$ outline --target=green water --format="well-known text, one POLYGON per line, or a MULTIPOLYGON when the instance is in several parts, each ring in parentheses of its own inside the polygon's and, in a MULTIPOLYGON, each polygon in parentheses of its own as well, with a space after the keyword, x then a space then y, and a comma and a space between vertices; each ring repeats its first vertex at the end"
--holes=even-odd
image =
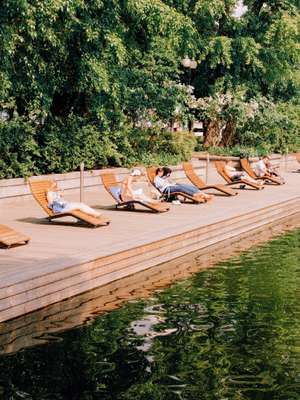
POLYGON ((120 399, 141 400, 209 400, 276 399, 287 400, 300 399, 300 231, 286 235, 257 250, 248 252, 233 260, 219 264, 217 268, 198 273, 193 278, 180 282, 144 301, 131 302, 120 309, 93 320, 89 325, 56 335, 45 345, 29 348, 12 355, 0 357, 0 399, 25 399, 116 400, 120 399))

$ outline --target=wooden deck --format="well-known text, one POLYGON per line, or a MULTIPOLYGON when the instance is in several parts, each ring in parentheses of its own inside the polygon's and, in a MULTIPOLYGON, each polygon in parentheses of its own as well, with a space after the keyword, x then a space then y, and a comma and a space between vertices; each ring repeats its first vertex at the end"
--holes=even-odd
MULTIPOLYGON (((16 317, 107 284, 196 250, 205 248, 227 239, 243 235, 270 223, 300 213, 300 174, 288 173, 284 175, 288 184, 279 187, 269 186, 261 191, 239 190, 239 196, 231 197, 216 196, 214 200, 207 204, 172 205, 170 212, 163 214, 153 214, 146 212, 137 212, 117 211, 109 207, 112 203, 110 197, 96 188, 86 193, 85 201, 90 205, 103 208, 103 212, 111 219, 111 225, 100 229, 93 229, 66 224, 45 222, 42 211, 34 201, 29 199, 13 202, 0 207, 0 221, 30 236, 32 239, 28 246, 6 250, 0 250, 0 322, 16 317)), ((77 201, 78 193, 67 195, 77 201)), ((216 176, 211 177, 211 181, 217 182, 216 176)))

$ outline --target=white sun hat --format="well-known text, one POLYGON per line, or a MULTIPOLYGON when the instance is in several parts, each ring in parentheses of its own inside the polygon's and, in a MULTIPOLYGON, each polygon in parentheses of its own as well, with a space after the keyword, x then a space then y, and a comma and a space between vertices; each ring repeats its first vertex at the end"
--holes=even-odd
POLYGON ((141 176, 142 174, 140 170, 136 168, 132 170, 131 171, 130 175, 133 176, 141 176))

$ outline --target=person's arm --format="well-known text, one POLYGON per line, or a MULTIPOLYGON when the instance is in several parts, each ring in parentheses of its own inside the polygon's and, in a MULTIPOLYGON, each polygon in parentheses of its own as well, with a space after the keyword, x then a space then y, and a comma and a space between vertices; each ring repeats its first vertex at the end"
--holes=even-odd
POLYGON ((50 191, 48 191, 47 194, 47 201, 49 206, 53 204, 54 198, 54 192, 50 191))
POLYGON ((232 172, 236 172, 236 168, 232 166, 228 165, 226 167, 225 165, 225 170, 227 167, 227 170, 232 172))
POLYGON ((123 181, 122 186, 122 193, 124 196, 133 198, 132 183, 132 178, 133 177, 129 176, 123 181))
POLYGON ((232 176, 232 174, 235 170, 234 168, 228 165, 225 165, 224 170, 226 174, 230 177, 232 176))

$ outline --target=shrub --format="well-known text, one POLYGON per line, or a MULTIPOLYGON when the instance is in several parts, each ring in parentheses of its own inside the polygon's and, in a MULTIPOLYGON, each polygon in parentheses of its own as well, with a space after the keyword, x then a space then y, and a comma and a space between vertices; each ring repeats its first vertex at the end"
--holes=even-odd
POLYGON ((195 146, 195 137, 187 132, 169 132, 158 128, 150 129, 132 128, 125 126, 120 130, 111 132, 99 126, 95 121, 72 115, 63 120, 58 118, 48 118, 43 125, 37 125, 19 118, 0 123, 0 150, 1 154, 0 167, 0 178, 26 177, 35 174, 62 173, 77 170, 81 162, 85 162, 85 169, 99 168, 107 166, 130 166, 138 164, 150 165, 155 164, 174 164, 190 158, 195 146))
POLYGON ((284 153, 288 150, 289 151, 300 149, 300 137, 299 132, 300 120, 299 116, 300 110, 300 106, 289 103, 279 104, 263 108, 255 115, 254 119, 248 119, 250 120, 237 130, 236 142, 245 147, 252 147, 256 148, 258 153, 266 153, 273 152, 284 153))
POLYGON ((81 162, 84 162, 87 169, 97 168, 109 164, 110 159, 120 159, 116 146, 111 140, 107 132, 101 132, 97 124, 80 117, 70 116, 63 121, 60 119, 52 119, 48 121, 41 131, 39 137, 39 141, 43 157, 40 165, 40 169, 43 173, 50 172, 66 172, 78 169, 81 162))
POLYGON ((170 163, 174 164, 184 160, 190 159, 197 143, 194 135, 188 132, 172 132, 156 128, 152 129, 136 129, 129 131, 128 137, 129 151, 124 151, 124 148, 118 150, 123 154, 125 164, 131 165, 135 163, 142 163, 146 165, 157 164, 166 164, 170 163))
POLYGON ((36 128, 32 123, 27 122, 20 118, 16 118, 8 123, 4 121, 0 121, 0 178, 8 178, 25 177, 38 172, 37 164, 40 157, 40 150, 36 140, 36 128))

